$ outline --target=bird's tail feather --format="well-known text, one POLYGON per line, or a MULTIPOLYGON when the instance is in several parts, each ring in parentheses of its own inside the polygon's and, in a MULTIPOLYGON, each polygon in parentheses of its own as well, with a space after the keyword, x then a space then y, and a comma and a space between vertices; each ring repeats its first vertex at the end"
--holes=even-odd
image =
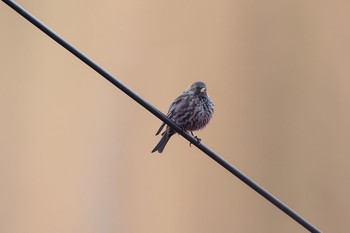
POLYGON ((162 153, 166 145, 173 134, 169 134, 168 132, 164 132, 162 137, 158 143, 152 151, 152 153, 156 151, 159 151, 157 152, 162 153))
POLYGON ((163 129, 165 125, 165 123, 162 123, 162 124, 159 129, 155 135, 158 135, 163 129))

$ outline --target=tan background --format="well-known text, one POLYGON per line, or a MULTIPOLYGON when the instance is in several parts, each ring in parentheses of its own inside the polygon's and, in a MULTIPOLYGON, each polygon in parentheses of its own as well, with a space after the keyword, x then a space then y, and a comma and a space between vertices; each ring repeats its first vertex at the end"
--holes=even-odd
MULTIPOLYGON (((196 80, 207 81, 209 93, 216 104, 216 113, 210 125, 198 134, 206 144, 325 232, 347 232, 350 227, 350 157, 350 63, 350 1, 260 1, 162 1, 158 0, 140 1, 18 1, 36 16, 165 113, 170 102, 191 83, 196 80)), ((1 116, 0 121, 0 232, 13 233, 35 233, 176 232, 306 232, 303 228, 194 147, 190 148, 187 141, 178 136, 172 139, 163 155, 151 155, 150 151, 160 138, 153 136, 161 122, 1 2, 0 7, 0 62, 1 66, 0 87, 1 116)))

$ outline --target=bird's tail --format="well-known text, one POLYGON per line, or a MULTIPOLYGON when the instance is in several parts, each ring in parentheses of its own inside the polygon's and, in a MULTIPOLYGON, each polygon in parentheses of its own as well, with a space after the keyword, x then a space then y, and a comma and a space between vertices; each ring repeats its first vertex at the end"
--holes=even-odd
POLYGON ((165 131, 162 136, 162 137, 158 143, 152 151, 153 154, 155 151, 159 151, 157 152, 162 153, 166 145, 171 137, 174 133, 169 131, 165 131))

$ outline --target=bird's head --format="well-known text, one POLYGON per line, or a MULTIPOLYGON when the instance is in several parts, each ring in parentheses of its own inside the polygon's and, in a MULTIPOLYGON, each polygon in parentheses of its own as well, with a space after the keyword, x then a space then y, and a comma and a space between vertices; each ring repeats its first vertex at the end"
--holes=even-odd
POLYGON ((207 90, 206 85, 204 82, 198 81, 194 83, 188 88, 193 94, 198 95, 205 95, 207 94, 207 90))

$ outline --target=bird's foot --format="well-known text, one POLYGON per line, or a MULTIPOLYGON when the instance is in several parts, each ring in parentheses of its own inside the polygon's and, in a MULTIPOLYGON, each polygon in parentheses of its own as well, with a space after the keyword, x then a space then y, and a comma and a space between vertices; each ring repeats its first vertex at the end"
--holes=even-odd
MULTIPOLYGON (((194 135, 192 131, 190 131, 192 136, 197 140, 198 144, 201 142, 201 138, 200 138, 195 135, 194 135)), ((192 144, 190 141, 190 148, 192 144)))

